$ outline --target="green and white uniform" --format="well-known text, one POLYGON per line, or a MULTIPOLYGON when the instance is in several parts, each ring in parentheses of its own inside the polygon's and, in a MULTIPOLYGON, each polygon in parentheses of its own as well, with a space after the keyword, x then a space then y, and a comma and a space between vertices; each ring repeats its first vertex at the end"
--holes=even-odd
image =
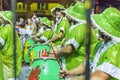
MULTIPOLYGON (((75 51, 71 54, 65 57, 66 61, 66 66, 68 70, 72 69, 78 66, 82 63, 84 63, 85 59, 85 48, 86 50, 85 46, 86 48, 85 44, 86 32, 86 23, 85 22, 83 23, 79 23, 75 25, 70 27, 68 41, 67 40, 66 45, 72 44, 75 49, 75 51)), ((91 31, 91 45, 90 43, 91 47, 90 45, 91 49, 91 53, 92 53, 94 49, 98 42, 97 36, 96 35, 94 31, 93 30, 92 28, 91 31)))
POLYGON ((52 29, 47 29, 41 34, 40 39, 41 39, 46 41, 52 38, 53 33, 52 29))
POLYGON ((93 61, 93 67, 92 72, 96 71, 94 70, 99 70, 108 74, 111 76, 110 80, 119 80, 120 78, 120 65, 119 61, 120 63, 120 58, 117 58, 120 56, 119 52, 120 54, 119 49, 120 51, 120 42, 117 42, 112 40, 110 41, 105 44, 103 43, 105 42, 103 42, 96 53, 96 54, 93 61))
MULTIPOLYGON (((2 44, 2 48, 0 50, 1 57, 3 68, 3 70, 4 80, 13 80, 14 76, 14 55, 13 48, 14 50, 13 39, 13 27, 9 25, 5 25, 7 26, 0 27, 0 44, 2 44)), ((16 75, 18 79, 20 73, 22 62, 22 48, 20 42, 20 38, 19 40, 17 33, 16 36, 16 75)))
POLYGON ((118 58, 120 55, 120 31, 119 33, 120 29, 120 11, 117 9, 113 7, 110 7, 106 9, 101 13, 99 14, 93 14, 92 13, 91 18, 93 25, 105 35, 111 38, 112 39, 104 44, 104 41, 101 45, 97 50, 95 49, 96 50, 94 59, 93 60, 92 68, 93 66, 92 72, 94 72, 98 70, 99 70, 109 75, 110 75, 110 80, 120 80, 120 58, 118 58))
POLYGON ((68 34, 69 29, 70 25, 68 20, 65 16, 64 18, 62 18, 58 21, 60 22, 56 24, 54 32, 53 37, 57 35, 58 35, 58 34, 61 30, 63 33, 62 37, 59 39, 55 41, 53 41, 53 46, 60 45, 62 40, 64 39, 62 38, 65 38, 68 34))

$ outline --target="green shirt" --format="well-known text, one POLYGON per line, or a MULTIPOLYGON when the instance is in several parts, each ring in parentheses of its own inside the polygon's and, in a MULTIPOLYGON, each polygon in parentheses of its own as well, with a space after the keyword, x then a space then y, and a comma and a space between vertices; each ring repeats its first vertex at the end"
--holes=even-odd
POLYGON ((53 46, 60 45, 63 38, 67 37, 70 25, 68 19, 64 17, 64 18, 61 19, 58 25, 57 25, 55 30, 53 34, 53 37, 57 35, 58 35, 58 34, 61 30, 63 33, 62 37, 59 39, 55 41, 53 41, 53 46))
MULTIPOLYGON (((8 80, 10 78, 14 78, 14 55, 13 51, 14 47, 13 42, 13 27, 12 27, 8 25, 5 26, 1 27, 0 28, 0 38, 4 41, 0 42, 0 44, 1 42, 3 46, 1 50, 0 48, 0 52, 2 59, 3 68, 4 74, 4 80, 8 80)), ((16 74, 18 78, 20 73, 22 62, 22 48, 20 42, 20 38, 19 40, 17 33, 16 36, 16 72, 17 70, 16 74)))
POLYGON ((106 48, 107 46, 108 48, 101 52, 100 55, 99 61, 97 63, 96 69, 99 70, 100 70, 110 75, 111 76, 113 76, 109 79, 112 80, 116 80, 120 79, 120 57, 119 59, 120 53, 120 42, 116 42, 116 44, 114 41, 114 44, 109 44, 112 46, 109 47, 107 45, 105 45, 105 47, 102 48, 106 48))
MULTIPOLYGON (((85 47, 86 41, 85 43, 86 39, 86 23, 78 23, 78 24, 71 26, 70 30, 69 31, 68 42, 67 40, 66 45, 72 44, 75 49, 73 53, 72 53, 68 56, 64 57, 66 58, 66 65, 67 69, 72 69, 76 67, 85 61, 85 53, 86 45, 85 47)), ((91 44, 90 45, 91 49, 91 53, 92 53, 95 47, 98 42, 98 41, 97 37, 93 29, 91 27, 91 44)))
POLYGON ((46 41, 52 38, 53 33, 52 29, 47 29, 41 34, 40 39, 42 39, 46 41))

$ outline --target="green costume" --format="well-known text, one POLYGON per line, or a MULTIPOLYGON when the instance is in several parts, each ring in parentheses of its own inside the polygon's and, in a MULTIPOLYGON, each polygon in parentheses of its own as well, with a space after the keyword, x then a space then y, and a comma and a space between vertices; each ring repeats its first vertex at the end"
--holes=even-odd
POLYGON ((120 78, 120 59, 118 58, 120 55, 120 41, 119 43, 120 39, 120 31, 119 33, 120 27, 120 11, 112 7, 110 7, 106 9, 103 13, 99 14, 94 14, 91 16, 93 24, 102 32, 105 34, 103 35, 106 35, 112 38, 112 40, 111 40, 105 44, 104 45, 104 41, 98 49, 94 58, 93 63, 93 68, 92 72, 97 71, 95 70, 99 70, 106 73, 111 76, 110 79, 111 80, 119 80, 120 78))
POLYGON ((42 23, 48 26, 50 28, 45 29, 45 31, 41 34, 40 39, 42 39, 46 41, 52 38, 53 32, 51 28, 52 24, 52 23, 47 17, 44 17, 40 18, 41 23, 42 23))
MULTIPOLYGON (((10 25, 5 24, 7 25, 3 26, 1 26, 0 29, 0 44, 2 44, 2 49, 1 47, 0 52, 3 68, 3 70, 4 80, 13 80, 14 76, 14 55, 13 51, 14 47, 13 42, 13 27, 10 25)), ((18 79, 20 73, 22 62, 22 50, 20 42, 20 38, 19 40, 17 33, 16 36, 16 75, 18 79)), ((11 11, 6 11, 0 14, 2 18, 10 22, 10 24, 12 24, 12 17, 13 15, 11 11)))
MULTIPOLYGON (((72 44, 75 49, 75 51, 71 54, 65 57, 66 61, 66 65, 67 69, 72 69, 78 66, 83 63, 84 63, 85 59, 85 52, 86 46, 85 42, 86 34, 86 23, 79 23, 77 24, 73 26, 72 25, 69 31, 69 37, 67 43, 66 41, 66 45, 72 44)), ((91 53, 93 53, 93 51, 96 46, 98 42, 98 41, 97 37, 93 29, 91 29, 91 44, 90 45, 91 49, 91 53)))
MULTIPOLYGON (((57 34, 58 35, 59 32, 63 32, 63 34, 61 38, 55 41, 53 41, 53 46, 61 45, 61 41, 65 38, 66 38, 66 37, 68 34, 69 29, 70 25, 68 19, 66 17, 62 17, 64 18, 61 18, 56 22, 53 35, 54 38, 57 34)), ((63 5, 58 5, 52 9, 51 12, 55 17, 55 13, 57 9, 61 10, 62 11, 66 10, 65 9, 63 5)))
POLYGON ((53 33, 52 29, 47 29, 41 34, 40 39, 41 39, 46 41, 52 38, 53 33))
MULTIPOLYGON (((72 44, 75 49, 74 52, 69 55, 65 57, 66 61, 66 66, 68 70, 73 69, 80 65, 80 64, 84 63, 85 59, 85 52, 86 46, 85 42, 86 38, 86 25, 87 27, 86 22, 86 14, 85 16, 86 11, 84 7, 84 4, 80 2, 76 3, 74 6, 70 6, 66 11, 65 9, 65 13, 69 15, 72 19, 80 23, 74 25, 70 27, 69 31, 68 40, 66 43, 66 45, 68 45, 72 44)), ((91 49, 91 53, 92 53, 94 49, 98 42, 97 36, 96 35, 93 29, 91 27, 91 43, 90 45, 91 49)))
POLYGON ((57 29, 56 27, 53 35, 53 37, 56 36, 61 30, 63 33, 63 34, 61 38, 55 41, 53 41, 53 46, 60 45, 62 40, 66 37, 67 37, 70 25, 68 20, 65 16, 64 18, 60 19, 60 21, 57 25, 57 27, 56 25, 57 29))

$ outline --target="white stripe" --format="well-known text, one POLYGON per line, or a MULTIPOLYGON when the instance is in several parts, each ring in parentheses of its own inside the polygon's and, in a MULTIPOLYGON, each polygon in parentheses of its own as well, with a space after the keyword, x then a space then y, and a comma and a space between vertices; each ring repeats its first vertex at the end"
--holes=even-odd
POLYGON ((118 43, 117 41, 112 40, 107 43, 105 45, 104 41, 99 48, 94 58, 93 63, 91 66, 92 68, 93 66, 92 71, 93 73, 96 69, 97 64, 100 58, 101 54, 103 54, 104 50, 105 51, 110 47, 118 43))
POLYGON ((100 70, 110 75, 111 76, 120 80, 120 69, 113 65, 107 62, 104 62, 102 65, 98 66, 97 70, 100 70))
POLYGON ((43 37, 40 37, 40 39, 47 41, 47 38, 45 36, 41 36, 43 37))
POLYGON ((5 43, 5 41, 3 40, 4 39, 0 37, 0 42, 2 45, 3 47, 5 43))
POLYGON ((18 80, 18 78, 10 78, 7 80, 16 80, 14 79, 18 80))
POLYGON ((66 45, 72 44, 76 50, 79 46, 79 45, 75 39, 73 38, 69 40, 66 42, 66 45))
POLYGON ((61 26, 60 31, 63 31, 64 33, 64 27, 62 27, 61 26))

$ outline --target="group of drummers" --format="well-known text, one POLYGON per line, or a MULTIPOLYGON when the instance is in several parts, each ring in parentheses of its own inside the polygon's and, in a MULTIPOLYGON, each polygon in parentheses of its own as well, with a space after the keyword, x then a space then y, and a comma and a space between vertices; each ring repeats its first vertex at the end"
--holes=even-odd
MULTIPOLYGON (((27 20, 27 24, 23 24, 22 21, 17 23, 16 22, 16 26, 22 26, 20 27, 16 27, 16 30, 18 35, 16 35, 16 77, 14 77, 15 72, 14 71, 14 67, 13 42, 13 28, 12 19, 13 13, 10 11, 1 11, 0 14, 0 19, 1 23, 0 30, 0 75, 0 80, 14 80, 14 79, 18 80, 18 78, 20 74, 22 63, 22 58, 23 56, 24 63, 29 63, 31 69, 30 69, 29 73, 28 80, 85 80, 85 75, 86 57, 86 44, 88 40, 86 36, 87 34, 87 21, 86 8, 87 4, 80 2, 76 2, 76 3, 70 6, 66 9, 65 9, 63 5, 60 4, 56 6, 52 9, 51 10, 52 15, 56 18, 55 22, 52 21, 46 17, 38 17, 34 14, 32 18, 27 20)), ((99 14, 95 14, 91 13, 90 18, 91 18, 90 37, 90 61, 89 59, 90 65, 89 64, 90 69, 90 80, 120 80, 120 62, 119 64, 120 58, 119 59, 120 51, 119 53, 120 47, 120 11, 117 9, 113 7, 109 7, 99 14)))

